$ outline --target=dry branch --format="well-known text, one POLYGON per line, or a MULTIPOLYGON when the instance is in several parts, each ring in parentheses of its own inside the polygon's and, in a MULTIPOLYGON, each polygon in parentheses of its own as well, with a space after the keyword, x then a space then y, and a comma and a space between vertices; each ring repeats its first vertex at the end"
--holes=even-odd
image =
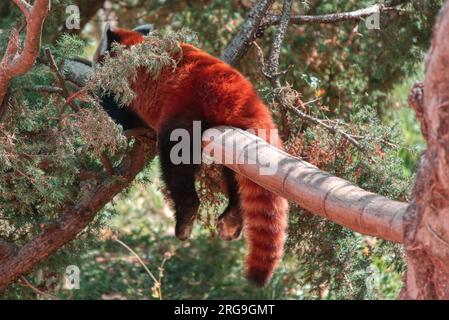
MULTIPOLYGON (((65 80, 63 75, 60 70, 55 60, 50 48, 46 48, 45 51, 48 62, 49 63, 51 68, 54 72, 57 78, 59 86, 63 91, 63 95, 65 99, 69 99, 71 95, 68 88, 65 80)), ((69 102, 71 103, 68 103, 74 111, 79 111, 79 107, 73 102, 69 102)), ((64 113, 65 106, 61 110, 60 114, 64 113)))
MULTIPOLYGON (((278 22, 278 26, 273 38, 270 53, 267 64, 263 61, 263 54, 261 48, 254 42, 255 45, 258 50, 261 61, 263 73, 269 81, 274 91, 274 95, 276 99, 280 104, 282 111, 288 110, 303 120, 319 126, 325 129, 330 133, 334 135, 338 134, 362 152, 366 151, 364 147, 360 144, 354 136, 340 129, 336 126, 327 124, 322 120, 307 114, 295 107, 295 106, 287 97, 280 81, 280 75, 284 73, 279 70, 280 58, 280 49, 288 26, 292 18, 290 15, 292 2, 290 1, 284 1, 283 10, 278 22)), ((368 156, 371 161, 375 161, 370 157, 368 156)), ((370 13, 370 10, 365 11, 370 13)))
POLYGON ((63 93, 63 89, 58 87, 53 86, 41 85, 35 85, 31 86, 23 86, 19 89, 13 90, 13 92, 20 91, 18 90, 34 91, 44 93, 48 93, 62 95, 63 93))
POLYGON ((403 242, 403 225, 402 218, 408 204, 388 199, 384 197, 361 189, 346 180, 333 176, 304 161, 290 155, 268 144, 263 140, 243 130, 226 127, 221 127, 207 130, 203 136, 203 143, 208 146, 206 150, 206 155, 218 162, 222 163, 234 171, 247 177, 263 187, 292 201, 311 212, 320 215, 354 231, 365 234, 396 242, 403 242), (263 164, 278 165, 275 175, 261 175, 259 170, 265 166, 263 164), (213 150, 212 155, 207 150, 213 150), (237 150, 232 146, 239 146, 237 150))
POLYGON ((155 140, 155 134, 149 129, 146 135, 137 137, 132 149, 126 156, 119 167, 116 170, 116 176, 112 177, 107 177, 100 181, 88 196, 72 207, 67 208, 59 220, 43 229, 42 233, 21 247, 12 251, 10 249, 6 255, 1 256, 2 248, 11 248, 10 244, 0 243, 0 291, 5 288, 21 276, 28 273, 39 263, 73 239, 93 220, 96 214, 120 192, 129 185, 148 162, 156 155, 155 140))
MULTIPOLYGON (((322 15, 298 15, 292 16, 290 20, 290 24, 300 25, 303 24, 333 24, 346 21, 359 21, 376 13, 379 13, 391 11, 399 11, 400 9, 396 7, 391 7, 380 4, 376 4, 366 8, 348 12, 338 13, 334 13, 322 15)), ((274 15, 270 15, 263 20, 259 28, 259 32, 262 32, 270 26, 274 25, 278 25, 281 21, 282 16, 274 15)))
POLYGON ((249 47, 256 37, 257 32, 260 24, 262 20, 271 6, 275 0, 261 0, 256 2, 255 6, 253 8, 248 14, 246 20, 240 28, 238 32, 233 38, 224 51, 221 56, 221 59, 229 64, 234 65, 239 59, 245 55, 249 47))

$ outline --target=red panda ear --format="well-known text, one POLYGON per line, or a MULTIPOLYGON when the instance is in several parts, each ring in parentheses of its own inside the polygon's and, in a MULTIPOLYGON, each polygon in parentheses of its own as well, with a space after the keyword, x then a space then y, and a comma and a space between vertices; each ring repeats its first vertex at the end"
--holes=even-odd
POLYGON ((120 42, 120 38, 117 34, 113 32, 109 23, 107 23, 102 34, 102 37, 99 44, 95 57, 95 61, 100 63, 106 53, 107 52, 111 50, 113 41, 114 42, 120 42))
POLYGON ((154 30, 154 25, 152 24, 144 24, 146 25, 141 25, 133 29, 133 31, 139 32, 141 34, 145 36, 149 35, 150 32, 154 30))

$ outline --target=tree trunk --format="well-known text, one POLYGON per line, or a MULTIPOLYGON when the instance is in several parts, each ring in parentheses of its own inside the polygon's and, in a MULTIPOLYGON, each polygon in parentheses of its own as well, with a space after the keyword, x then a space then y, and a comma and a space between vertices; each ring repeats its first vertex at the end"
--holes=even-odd
POLYGON ((422 156, 416 184, 413 193, 413 200, 405 215, 405 228, 404 235, 405 245, 408 261, 408 268, 405 278, 405 285, 399 298, 406 299, 449 299, 449 151, 449 32, 449 2, 445 3, 440 13, 435 26, 433 39, 426 63, 426 71, 423 95, 412 95, 416 99, 412 104, 421 122, 422 131, 428 142, 428 148, 422 156))

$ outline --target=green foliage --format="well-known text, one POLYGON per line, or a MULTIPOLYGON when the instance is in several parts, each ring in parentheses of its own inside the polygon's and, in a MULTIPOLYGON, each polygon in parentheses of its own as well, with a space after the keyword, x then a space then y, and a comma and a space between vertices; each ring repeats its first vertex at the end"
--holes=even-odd
MULTIPOLYGON (((97 157, 105 152, 114 160, 119 160, 128 146, 120 130, 98 104, 85 105, 79 112, 73 112, 60 95, 44 94, 35 86, 52 86, 55 81, 55 76, 50 68, 43 64, 37 64, 33 70, 21 78, 15 79, 11 88, 12 96, 8 103, 8 109, 0 124, 0 173, 3 177, 0 181, 0 237, 19 246, 32 239, 41 232, 44 227, 59 217, 64 208, 77 202, 84 194, 90 190, 92 181, 80 179, 79 173, 84 170, 101 172, 101 165, 97 157)), ((48 267, 59 269, 71 254, 75 254, 93 241, 109 215, 105 210, 98 215, 95 222, 85 230, 78 240, 66 246, 64 250, 53 256, 41 266, 41 271, 48 267)), ((61 69, 65 58, 78 55, 85 44, 72 37, 64 36, 52 50, 61 69)))
MULTIPOLYGON (((119 79, 111 73, 116 71, 117 63, 126 68, 124 76, 134 75, 137 67, 145 67, 149 69, 150 75, 155 77, 165 66, 176 67, 176 61, 173 56, 182 54, 179 49, 179 41, 194 38, 185 30, 179 32, 166 33, 164 37, 154 33, 147 37, 143 44, 136 47, 132 56, 120 47, 115 48, 117 59, 107 58, 103 65, 96 69, 84 91, 88 91, 89 95, 85 97, 89 103, 82 104, 79 111, 72 110, 65 98, 57 94, 48 94, 41 92, 40 88, 55 86, 56 78, 54 71, 45 63, 46 59, 41 56, 36 67, 24 76, 14 80, 11 90, 12 94, 8 104, 8 111, 0 124, 0 172, 4 178, 0 182, 0 237, 19 246, 34 238, 50 223, 59 218, 64 209, 78 202, 89 193, 96 181, 92 178, 82 178, 82 172, 96 173, 100 177, 104 175, 100 157, 106 154, 113 163, 120 161, 128 147, 128 143, 123 135, 120 127, 116 126, 99 104, 96 95, 99 85, 104 92, 115 92, 119 87, 124 94, 120 98, 129 97, 133 94, 129 86, 120 88, 126 79, 119 79)), ((81 252, 97 241, 99 234, 115 211, 113 206, 100 211, 93 223, 74 241, 40 265, 38 269, 46 290, 55 290, 58 286, 54 276, 70 261, 81 259, 81 252)), ((60 69, 65 71, 66 60, 80 54, 85 47, 85 43, 74 36, 64 35, 57 41, 55 46, 49 46, 60 69)), ((27 296, 17 287, 12 287, 4 296, 27 296)), ((145 173, 136 181, 148 181, 145 173)))
MULTIPOLYGON (((434 18, 442 4, 442 0, 417 1, 407 1, 400 12, 381 13, 380 30, 367 29, 364 22, 321 25, 308 25, 290 29, 287 39, 283 46, 283 54, 282 65, 284 69, 291 65, 295 66, 287 80, 302 91, 304 97, 314 96, 316 88, 304 87, 303 74, 316 77, 325 93, 321 101, 329 107, 330 113, 346 116, 354 110, 354 97, 362 98, 362 104, 373 105, 379 113, 389 108, 386 98, 388 92, 394 85, 416 74, 416 64, 422 62, 424 53, 429 48, 434 18)), ((306 14, 322 14, 355 10, 373 5, 373 1, 336 1, 316 1, 307 9, 306 14)))
MULTIPOLYGON (((397 295, 400 288, 398 280, 404 270, 404 256, 399 246, 355 233, 327 220, 310 214, 295 205, 290 212, 290 230, 288 245, 290 252, 298 259, 303 275, 301 282, 307 290, 305 296, 332 299, 377 299, 397 295), (370 287, 368 280, 374 278, 376 286, 370 287)), ((373 154, 371 161, 366 155, 348 144, 342 137, 334 136, 320 128, 309 128, 303 136, 304 154, 309 155, 309 159, 323 170, 333 173, 354 183, 363 188, 391 198, 406 201, 413 179, 404 173, 402 160, 398 157, 398 148, 391 146, 401 143, 397 132, 394 128, 382 125, 370 107, 357 112, 351 119, 352 128, 369 132, 361 143, 369 153, 373 154), (374 137, 381 137, 390 142, 379 149, 378 140, 374 137)))
POLYGON ((163 34, 155 31, 144 37, 143 43, 133 46, 133 50, 128 50, 126 47, 116 43, 113 44, 112 52, 106 52, 104 59, 104 64, 98 65, 86 88, 96 94, 99 89, 101 94, 113 93, 116 100, 122 106, 128 105, 134 100, 135 96, 131 86, 135 83, 139 68, 143 68, 152 79, 156 79, 163 70, 171 69, 175 72, 177 64, 182 55, 182 51, 179 43, 194 40, 196 36, 187 29, 182 29, 181 31, 175 32, 167 32, 163 34))
MULTIPOLYGON (((142 268, 121 245, 105 234, 105 226, 113 227, 113 233, 139 253, 155 274, 168 252, 173 255, 165 265, 162 286, 163 298, 190 298, 351 299, 395 299, 400 289, 405 260, 399 246, 357 234, 294 206, 291 213, 287 255, 268 288, 260 291, 250 287, 243 278, 242 267, 245 250, 243 241, 226 243, 210 238, 210 226, 220 205, 206 205, 201 224, 195 229, 193 240, 182 244, 173 239, 171 222, 162 196, 163 187, 159 183, 154 163, 138 176, 138 183, 105 209, 80 237, 41 265, 30 279, 37 285, 47 281, 43 288, 64 298, 156 298, 151 290, 154 284, 142 268), (82 290, 67 292, 55 284, 69 263, 79 265, 82 270, 82 290)), ((286 138, 288 150, 327 171, 349 180, 365 189, 399 200, 407 201, 417 165, 419 151, 425 147, 416 121, 405 99, 412 83, 422 78, 420 64, 429 45, 434 18, 442 1, 384 1, 405 3, 402 11, 381 14, 381 30, 368 30, 363 23, 290 26, 282 48, 281 70, 293 65, 285 77, 289 87, 301 93, 293 98, 307 102, 302 111, 334 124, 346 132, 356 136, 364 151, 355 148, 340 135, 333 135, 322 128, 303 121, 290 113, 285 116, 291 132, 286 138)), ((60 119, 60 111, 66 100, 56 96, 23 89, 30 86, 55 84, 55 75, 44 65, 38 64, 29 74, 14 80, 12 109, 0 126, 0 174, 8 179, 0 180, 0 236, 21 244, 41 231, 41 224, 58 217, 63 207, 76 201, 91 182, 77 179, 79 170, 101 171, 98 155, 106 151, 114 161, 119 161, 126 145, 121 132, 93 102, 79 114, 67 109, 60 119), (49 159, 50 171, 41 164, 49 159)), ((227 0, 165 0, 133 0, 133 11, 127 2, 113 2, 121 26, 133 28, 138 23, 154 23, 161 32, 150 35, 145 44, 130 52, 116 46, 118 58, 107 62, 93 77, 90 86, 92 92, 114 92, 123 105, 133 99, 133 93, 126 79, 132 78, 138 66, 148 67, 152 76, 157 76, 162 67, 176 66, 177 41, 190 40, 181 29, 186 26, 198 33, 198 46, 218 56, 240 25, 253 1, 227 0)), ((57 33, 64 20, 64 6, 72 1, 52 1, 53 10, 45 26, 44 46, 50 46, 59 66, 63 67, 65 59, 81 54, 88 44, 78 38, 57 33)), ((294 7, 294 14, 319 14, 355 10, 374 4, 370 0, 350 1, 298 1, 294 7)), ((283 116, 260 72, 254 49, 237 66, 254 84, 269 103, 277 120, 282 124, 283 116)), ((21 14, 11 3, 3 1, 0 5, 0 53, 4 50, 11 27, 21 14)), ((15 285, 4 297, 36 298, 32 291, 15 285)), ((267 51, 275 28, 271 26, 257 42, 267 51)), ((92 22, 82 37, 91 40, 96 37, 96 22, 92 22)), ((212 184, 202 180, 199 190, 205 198, 212 184)), ((282 4, 279 0, 271 11, 277 14, 282 4)))
MULTIPOLYGON (((157 275, 158 270, 166 256, 171 257, 164 266, 161 290, 164 299, 297 299, 302 297, 301 288, 296 281, 297 266, 286 258, 273 280, 268 287, 261 290, 252 286, 246 282, 243 272, 243 259, 246 250, 242 240, 229 243, 217 239, 212 239, 208 231, 198 226, 195 229, 191 241, 179 242, 173 235, 174 224, 171 218, 172 213, 161 201, 160 181, 156 177, 158 172, 152 171, 153 181, 152 186, 136 185, 128 196, 117 201, 115 207, 119 214, 112 220, 112 227, 116 236, 136 251, 153 273, 157 275)), ((58 296, 82 299, 160 299, 151 290, 154 282, 131 254, 111 238, 105 238, 95 247, 83 254, 80 261, 75 259, 70 263, 77 262, 82 271, 81 290, 71 292, 64 290, 57 291, 58 296)))

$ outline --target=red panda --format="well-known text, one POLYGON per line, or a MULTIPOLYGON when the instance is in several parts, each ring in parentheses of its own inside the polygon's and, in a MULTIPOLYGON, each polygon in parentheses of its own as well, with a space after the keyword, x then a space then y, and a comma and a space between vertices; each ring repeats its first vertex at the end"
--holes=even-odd
MULTIPOLYGON (((195 174, 199 167, 195 164, 173 164, 170 158, 170 150, 177 143, 170 140, 170 134, 174 129, 183 128, 192 133, 193 121, 201 121, 202 129, 223 125, 255 130, 262 129, 268 130, 276 128, 269 110, 259 97, 250 82, 236 70, 224 62, 189 44, 181 44, 182 56, 174 73, 172 69, 164 71, 155 81, 142 67, 137 68, 137 80, 131 84, 137 98, 127 107, 128 111, 144 123, 157 131, 162 175, 174 204, 176 224, 175 234, 179 239, 186 240, 190 235, 199 206, 199 200, 195 188, 195 174)), ((289 209, 287 200, 264 189, 244 176, 234 174, 230 169, 224 168, 229 190, 229 205, 218 220, 218 228, 220 237, 225 240, 233 240, 239 236, 243 226, 248 245, 248 253, 245 263, 246 278, 257 285, 262 286, 266 284, 283 255, 289 209)), ((113 42, 117 42, 129 48, 144 41, 142 33, 130 30, 107 28, 96 56, 101 57, 111 46, 113 42)), ((279 138, 268 142, 279 148, 283 148, 279 138)))

